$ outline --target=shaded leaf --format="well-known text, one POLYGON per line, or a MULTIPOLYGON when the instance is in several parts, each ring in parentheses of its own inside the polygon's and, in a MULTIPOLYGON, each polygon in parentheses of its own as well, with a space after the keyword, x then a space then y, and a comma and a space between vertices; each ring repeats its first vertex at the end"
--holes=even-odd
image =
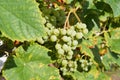
POLYGON ((111 7, 113 11, 114 17, 116 17, 120 16, 120 9, 119 4, 120 6, 120 0, 105 0, 105 2, 109 4, 111 7))

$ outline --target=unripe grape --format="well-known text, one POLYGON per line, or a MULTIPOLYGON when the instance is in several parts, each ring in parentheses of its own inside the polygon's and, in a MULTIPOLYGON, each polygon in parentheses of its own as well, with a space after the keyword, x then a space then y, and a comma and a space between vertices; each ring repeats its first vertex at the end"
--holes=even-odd
POLYGON ((62 63, 63 66, 67 66, 68 62, 67 60, 63 60, 62 63))
POLYGON ((61 44, 57 43, 55 46, 56 49, 61 49, 61 44))
POLYGON ((79 62, 84 63, 85 60, 81 59, 80 58, 79 62))
POLYGON ((88 65, 92 65, 94 63, 90 62, 89 61, 88 65))
POLYGON ((59 34, 59 30, 58 29, 54 29, 53 32, 57 37, 59 34))
POLYGON ((57 37, 54 35, 53 34, 50 38, 51 41, 53 42, 57 41, 57 37))
POLYGON ((44 36, 43 38, 44 40, 48 40, 48 36, 44 36))
POLYGON ((63 67, 59 69, 62 71, 65 72, 67 72, 67 71, 66 67, 63 67))
POLYGON ((70 29, 67 30, 67 35, 72 35, 72 30, 70 29))
POLYGON ((77 23, 76 26, 77 29, 85 29, 86 28, 86 24, 82 23, 77 23))
POLYGON ((72 42, 71 40, 67 42, 67 45, 71 46, 72 42))
POLYGON ((88 33, 88 29, 86 27, 84 30, 83 28, 83 33, 86 34, 88 33))
POLYGON ((71 70, 73 73, 74 69, 75 68, 70 68, 70 72, 71 70))
POLYGON ((81 66, 83 69, 85 66, 85 64, 82 63, 81 66))
POLYGON ((81 27, 82 25, 82 29, 83 27, 84 29, 88 26, 84 23, 82 23, 81 27))
POLYGON ((68 53, 68 55, 73 55, 73 51, 71 49, 68 53))
POLYGON ((48 28, 52 27, 52 24, 51 23, 47 23, 46 25, 48 28))
POLYGON ((62 35, 66 35, 66 29, 60 29, 60 34, 62 35))
POLYGON ((67 44, 63 44, 63 45, 62 47, 64 51, 68 51, 69 47, 67 44))
POLYGON ((74 26, 70 26, 70 30, 75 30, 74 26))
POLYGON ((70 38, 66 36, 63 36, 62 39, 65 43, 66 42, 70 41, 70 38))
POLYGON ((77 62, 75 61, 72 63, 74 64, 74 68, 77 68, 77 62))
POLYGON ((86 67, 82 68, 86 71, 88 71, 88 67, 86 67))
POLYGON ((77 46, 78 45, 78 41, 77 40, 73 40, 72 44, 73 46, 77 46))
POLYGON ((57 52, 59 53, 57 54, 64 55, 64 50, 63 49, 59 49, 57 52))
POLYGON ((76 35, 76 31, 73 30, 71 35, 69 36, 74 37, 76 35))
POLYGON ((66 58, 70 60, 71 58, 72 60, 72 55, 67 55, 66 58))
POLYGON ((0 39, 0 46, 2 46, 4 44, 2 39, 1 41, 0 39))
POLYGON ((83 36, 84 35, 80 32, 78 33, 76 33, 76 37, 77 39, 81 39, 83 36))
POLYGON ((44 40, 42 38, 38 38, 37 40, 40 44, 44 44, 44 40))
POLYGON ((73 66, 73 61, 69 61, 68 66, 71 67, 73 66))
POLYGON ((42 23, 45 24, 46 23, 46 19, 44 18, 42 18, 42 23))

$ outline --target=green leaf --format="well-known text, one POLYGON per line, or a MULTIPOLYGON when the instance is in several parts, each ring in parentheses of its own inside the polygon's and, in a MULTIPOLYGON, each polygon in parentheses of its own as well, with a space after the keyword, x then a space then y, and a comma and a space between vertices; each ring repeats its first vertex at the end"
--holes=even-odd
MULTIPOLYGON (((22 47, 20 47, 15 51, 16 53, 16 57, 15 55, 13 59, 16 65, 16 68, 15 66, 8 69, 3 68, 5 69, 3 71, 3 75, 6 79, 7 80, 58 80, 60 79, 59 72, 58 70, 52 67, 49 67, 48 64, 50 63, 50 59, 48 55, 47 54, 48 50, 46 48, 42 47, 37 44, 34 44, 30 45, 28 49, 27 50, 26 52, 22 47)), ((8 64, 7 66, 9 66, 8 64)))
POLYGON ((79 79, 83 80, 87 80, 86 79, 84 75, 85 74, 77 71, 73 73, 72 74, 72 78, 73 76, 74 80, 79 80, 79 79))
POLYGON ((111 51, 115 52, 116 53, 120 54, 120 28, 116 28, 118 29, 110 29, 110 33, 109 31, 110 36, 109 37, 108 33, 103 34, 105 35, 106 43, 107 41, 107 46, 109 46, 111 51))
POLYGON ((110 31, 111 39, 120 39, 120 28, 114 28, 116 29, 111 28, 110 31))
POLYGON ((74 0, 63 0, 65 3, 69 4, 74 0))
POLYGON ((90 48, 88 47, 92 44, 88 42, 91 42, 87 40, 85 40, 80 44, 81 50, 81 52, 84 53, 84 54, 89 56, 90 57, 92 58, 90 59, 94 59, 94 56, 90 48))
POLYGON ((120 16, 120 9, 119 4, 120 6, 120 0, 105 0, 105 2, 109 4, 111 7, 113 11, 114 17, 116 17, 120 16))
POLYGON ((98 78, 94 80, 111 80, 111 78, 104 73, 101 72, 98 77, 98 78))
MULTIPOLYGON (((109 51, 108 50, 108 54, 107 52, 103 57, 102 62, 104 65, 106 70, 110 70, 111 68, 111 66, 110 65, 114 63, 118 63, 116 64, 120 65, 120 60, 119 56, 109 51)), ((112 69, 113 69, 113 68, 112 67, 112 69)))
POLYGON ((17 40, 21 41, 28 40, 36 40, 37 37, 44 36, 45 34, 44 30, 43 19, 41 15, 41 13, 38 7, 38 4, 34 1, 36 0, 1 0, 0 3, 0 29, 3 35, 11 39, 12 40, 17 40))

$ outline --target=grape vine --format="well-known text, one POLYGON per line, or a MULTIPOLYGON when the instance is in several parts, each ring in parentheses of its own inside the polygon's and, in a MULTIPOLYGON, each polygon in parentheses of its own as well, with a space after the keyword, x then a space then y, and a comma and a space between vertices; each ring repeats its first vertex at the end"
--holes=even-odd
POLYGON ((120 14, 119 10, 120 0, 7 0, 7 4, 5 0, 1 0, 0 5, 0 51, 0 73, 1 75, 0 80, 4 78, 4 80, 62 80, 112 80, 116 78, 120 79, 120 26, 120 14))
MULTIPOLYGON (((82 72, 88 72, 91 70, 92 66, 96 65, 100 67, 98 68, 104 71, 105 71, 105 67, 104 67, 102 62, 100 61, 104 58, 103 57, 108 51, 107 45, 104 38, 104 33, 110 32, 110 31, 107 26, 109 25, 109 22, 111 18, 111 11, 110 13, 97 11, 88 10, 88 12, 85 12, 86 9, 83 9, 87 1, 81 0, 82 1, 72 0, 59 0, 53 1, 55 0, 51 0, 47 1, 38 1, 40 4, 40 10, 44 13, 42 14, 45 20, 45 24, 46 36, 37 39, 37 42, 45 46, 51 50, 52 50, 49 55, 50 55, 51 58, 54 59, 54 66, 58 68, 62 77, 66 78, 66 76, 74 76, 70 74, 77 72, 77 71, 82 72), (97 57, 96 55, 96 51, 95 53, 94 51, 97 47, 99 50, 97 53, 97 57), (100 20, 100 23, 97 22, 97 19, 100 20), (93 59, 93 56, 94 56, 98 58, 93 59), (92 18, 88 16, 96 16, 92 18), (94 26, 95 24, 95 27, 91 28, 91 26, 94 26), (50 42, 52 46, 49 45, 50 42), (85 16, 84 18, 82 17, 85 16)), ((94 4, 98 4, 100 2, 98 1, 93 1, 94 4)))

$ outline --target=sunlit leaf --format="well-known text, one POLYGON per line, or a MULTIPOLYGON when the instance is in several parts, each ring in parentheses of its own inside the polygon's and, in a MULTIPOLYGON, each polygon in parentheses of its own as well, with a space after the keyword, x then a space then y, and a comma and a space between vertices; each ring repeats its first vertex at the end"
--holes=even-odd
MULTIPOLYGON (((58 80, 60 79, 59 72, 58 70, 52 67, 49 67, 48 64, 50 63, 50 59, 48 55, 47 54, 48 50, 46 48, 42 47, 37 44, 32 44, 27 50, 26 52, 22 47, 20 47, 15 51, 16 53, 16 57, 15 55, 13 59, 16 65, 15 67, 12 67, 8 69, 9 68, 4 68, 3 72, 3 76, 7 79, 5 80, 58 80)), ((7 66, 7 63, 6 64, 7 66)))
POLYGON ((41 15, 41 13, 38 7, 38 4, 34 1, 36 0, 0 0, 0 29, 3 35, 11 39, 12 40, 17 40, 21 41, 28 40, 36 40, 36 38, 40 36, 44 36, 45 35, 44 30, 44 26, 42 20, 43 22, 43 19, 41 15))

